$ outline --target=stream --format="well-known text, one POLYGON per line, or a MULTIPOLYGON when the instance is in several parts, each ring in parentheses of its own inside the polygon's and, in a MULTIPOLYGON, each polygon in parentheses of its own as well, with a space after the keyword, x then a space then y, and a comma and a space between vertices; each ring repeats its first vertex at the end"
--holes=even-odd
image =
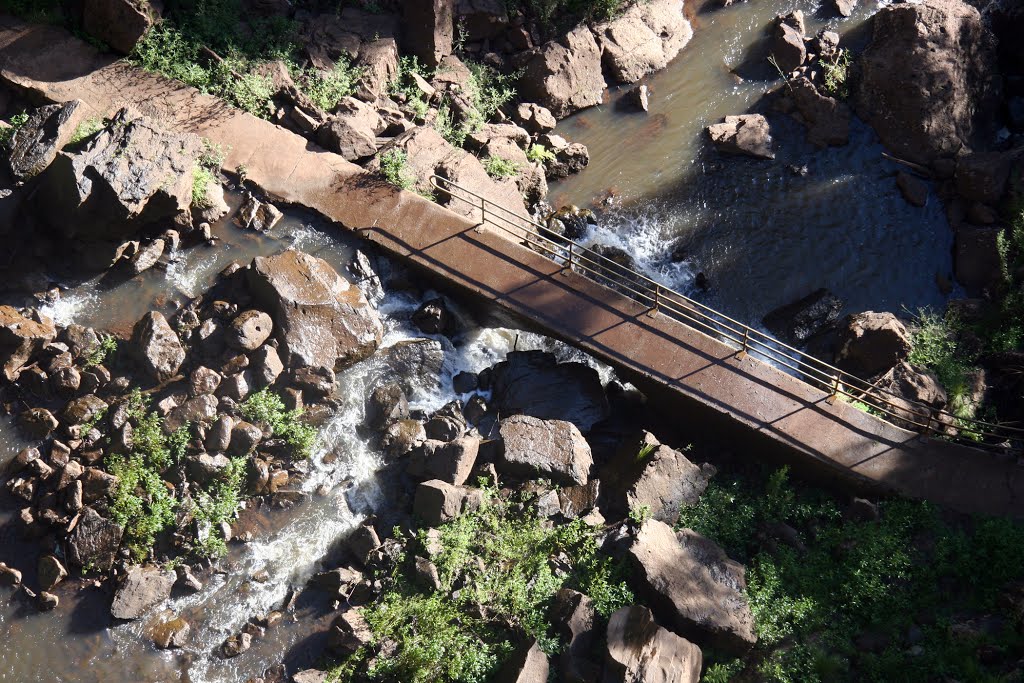
POLYGON ((718 0, 694 2, 694 37, 667 69, 643 79, 651 91, 649 113, 623 111, 616 102, 630 87, 613 90, 610 102, 562 120, 555 132, 589 147, 590 165, 577 175, 552 185, 550 201, 556 207, 566 204, 591 205, 599 211, 599 225, 584 240, 624 248, 645 274, 748 324, 758 327, 764 314, 824 286, 846 302, 844 313, 882 309, 901 314, 926 306, 940 307, 946 298, 936 281, 951 279, 953 236, 934 188, 924 209, 908 205, 895 187, 895 173, 903 167, 881 157, 884 150, 870 127, 853 117, 849 145, 818 150, 804 140, 804 128, 786 115, 768 113, 777 155, 772 162, 721 155, 711 148, 704 129, 728 115, 748 113, 766 91, 782 82, 761 64, 755 48, 776 16, 797 9, 804 11, 809 37, 823 27, 839 32, 842 44, 859 45, 866 40, 863 23, 887 1, 859 0, 852 18, 840 20, 814 10, 825 3, 809 0, 751 0, 720 9, 718 0), (710 287, 700 292, 693 283, 696 273, 705 273, 710 287), (670 256, 678 246, 686 258, 674 263, 670 256), (806 166, 806 176, 790 170, 806 166))

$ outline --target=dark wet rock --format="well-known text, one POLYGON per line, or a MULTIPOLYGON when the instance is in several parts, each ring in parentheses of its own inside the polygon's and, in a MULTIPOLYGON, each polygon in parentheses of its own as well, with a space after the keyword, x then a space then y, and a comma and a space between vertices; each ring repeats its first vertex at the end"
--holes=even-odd
POLYGON ((6 474, 17 474, 29 466, 33 462, 41 458, 42 455, 39 449, 35 447, 28 447, 23 449, 12 459, 7 463, 6 470, 6 474))
POLYGON ((702 654, 699 648, 689 641, 658 625, 649 609, 641 605, 621 608, 610 617, 607 630, 607 650, 604 679, 606 683, 614 681, 628 681, 632 683, 698 683, 702 665, 702 654))
POLYGON ((807 77, 800 77, 789 81, 788 92, 792 98, 802 121, 807 127, 807 140, 816 147, 841 146, 848 143, 851 112, 846 104, 821 93, 807 77))
POLYGON ((153 628, 151 632, 151 636, 154 644, 158 649, 165 649, 182 648, 187 644, 191 629, 189 623, 180 617, 175 617, 167 620, 162 621, 153 628))
POLYGON ((1010 174, 1010 157, 1002 152, 968 154, 958 157, 955 177, 957 190, 960 195, 968 200, 992 204, 997 203, 1003 196, 1010 174))
POLYGON ((64 579, 68 575, 67 571, 58 559, 52 555, 43 555, 38 562, 38 581, 42 591, 50 591, 64 579))
POLYGON ((996 291, 1001 281, 1001 267, 1002 259, 1000 255, 999 240, 1000 229, 993 227, 969 226, 965 225, 956 230, 954 245, 954 270, 957 281, 961 283, 971 296, 979 296, 996 291))
POLYGON ((165 418, 164 425, 165 431, 173 432, 189 423, 196 424, 200 423, 209 424, 217 417, 219 404, 217 397, 210 394, 205 394, 188 400, 168 413, 165 418))
POLYGON ((692 28, 684 16, 682 0, 652 0, 647 2, 631 5, 620 15, 609 21, 594 28, 601 51, 602 63, 612 83, 633 83, 648 74, 663 69, 691 39, 693 34, 692 28))
POLYGON ((507 354, 506 360, 489 368, 490 386, 492 391, 491 408, 503 416, 522 414, 546 420, 564 420, 572 423, 583 433, 608 416, 609 408, 597 371, 581 362, 558 363, 554 355, 543 351, 512 352, 507 354))
POLYGON ((161 221, 170 221, 177 215, 188 211, 191 201, 194 162, 202 148, 199 136, 181 135, 161 130, 150 120, 122 109, 88 145, 78 150, 60 152, 45 174, 45 191, 40 193, 39 207, 54 228, 70 238, 123 241, 132 237, 141 227, 161 221))
POLYGON ((255 258, 247 270, 248 281, 254 298, 271 314, 283 358, 290 365, 336 370, 363 359, 375 351, 382 337, 383 327, 378 314, 368 303, 360 291, 334 270, 326 261, 294 250, 289 250, 275 256, 255 258))
POLYGON ((588 209, 582 209, 574 205, 568 205, 561 208, 546 217, 546 224, 549 229, 571 240, 578 240, 584 237, 592 226, 597 224, 596 216, 588 209))
POLYGON ((156 567, 147 567, 133 566, 128 571, 117 590, 111 608, 111 613, 116 619, 131 620, 140 617, 147 611, 169 597, 176 578, 174 572, 164 571, 156 567))
POLYGON ((455 322, 444 299, 436 298, 425 302, 413 313, 412 322, 415 327, 425 334, 434 334, 451 335, 455 330, 455 322))
POLYGON ((930 0, 925 3, 899 3, 885 7, 872 17, 872 41, 858 59, 860 74, 854 94, 855 106, 860 116, 874 128, 885 145, 901 158, 925 165, 942 156, 951 156, 985 139, 995 119, 998 88, 995 40, 975 8, 959 0, 930 0))
MULTIPOLYGON (((780 70, 787 74, 793 72, 806 61, 807 53, 802 28, 793 25, 798 22, 788 21, 781 17, 776 20, 775 26, 772 30, 769 45, 769 54, 776 62, 780 70)), ((802 25, 802 13, 799 21, 802 25)))
POLYGON ((83 495, 85 503, 90 504, 107 498, 113 495, 119 483, 118 477, 95 467, 87 467, 80 478, 83 488, 83 495))
POLYGON ((188 457, 185 464, 190 479, 199 485, 206 485, 221 477, 230 467, 230 461, 224 454, 213 455, 204 453, 188 457))
POLYGON ((93 329, 76 324, 72 324, 62 330, 59 336, 59 341, 67 345, 69 351, 76 360, 87 356, 99 349, 101 342, 100 337, 93 329))
POLYGON ((661 444, 647 431, 637 437, 626 439, 619 449, 613 466, 618 468, 617 475, 605 481, 612 481, 609 487, 619 512, 623 513, 644 507, 649 509, 653 518, 672 525, 678 521, 681 508, 696 505, 715 472, 714 467, 707 464, 699 466, 691 462, 680 452, 661 444))
POLYGON ((742 565, 729 559, 719 546, 693 531, 685 528, 675 533, 666 523, 651 519, 643 524, 629 549, 644 596, 656 610, 659 620, 668 625, 675 631, 737 654, 745 653, 757 640, 754 630, 754 621, 745 594, 745 570, 742 565))
POLYGON ((364 563, 371 552, 380 546, 381 542, 376 530, 372 524, 363 524, 356 528, 348 538, 346 542, 347 547, 360 562, 364 563))
POLYGON ((424 443, 427 437, 422 423, 416 420, 404 419, 393 423, 387 427, 381 439, 381 448, 388 457, 403 457, 424 443))
POLYGON ((135 46, 159 17, 154 6, 147 2, 135 2, 131 0, 84 0, 82 10, 83 28, 91 35, 122 54, 130 54, 135 46))
POLYGON ((21 584, 22 580, 22 574, 20 570, 8 566, 4 563, 0 562, 0 586, 17 586, 21 584))
POLYGON ((367 425, 373 429, 382 429, 392 422, 409 418, 409 405, 405 393, 397 383, 389 383, 376 388, 367 400, 365 411, 367 425))
POLYGON ((455 401, 448 404, 431 416, 424 426, 428 438, 445 442, 449 442, 462 436, 468 427, 463 413, 461 403, 455 401))
POLYGON ((19 414, 19 425, 29 438, 44 438, 58 428, 59 422, 50 411, 44 408, 33 408, 24 411, 19 414))
POLYGON ((5 378, 9 381, 14 381, 22 367, 26 365, 31 357, 56 338, 56 330, 52 320, 39 314, 24 315, 11 306, 0 305, 0 363, 5 378))
POLYGON ((157 311, 153 311, 143 316, 134 326, 130 347, 136 358, 151 379, 158 382, 169 379, 177 373, 185 359, 186 353, 180 340, 163 315, 157 311))
POLYGON ((291 373, 291 382, 306 395, 322 398, 331 394, 336 383, 336 375, 332 370, 325 368, 302 367, 295 370, 291 373))
POLYGON ((155 239, 147 242, 139 247, 138 251, 128 260, 127 266, 127 270, 130 275, 137 275, 151 268, 157 264, 164 253, 167 242, 163 239, 155 239))
POLYGON ((834 324, 838 319, 844 303, 827 289, 820 289, 797 301, 780 307, 766 314, 763 320, 764 325, 774 334, 791 344, 803 344, 813 336, 834 324))
POLYGON ((271 203, 260 201, 256 197, 249 195, 239 209, 235 217, 236 222, 242 227, 260 232, 266 232, 272 229, 283 217, 283 213, 271 203))
POLYGON ((567 519, 573 519, 581 517, 594 509, 597 505, 600 492, 600 480, 591 478, 585 485, 559 487, 558 496, 559 512, 567 519))
POLYGON ((250 633, 242 632, 226 639, 221 646, 221 654, 226 658, 233 658, 239 656, 250 649, 252 644, 252 637, 250 633))
POLYGON ((326 149, 340 155, 348 161, 355 162, 373 156, 377 150, 376 138, 374 130, 360 125, 359 120, 351 117, 334 116, 319 126, 316 131, 317 142, 326 149))
POLYGON ((476 390, 478 386, 478 377, 476 373, 466 372, 458 372, 453 378, 453 389, 455 393, 462 394, 468 393, 476 390))
POLYGON ((851 16, 856 5, 857 0, 830 0, 831 7, 839 16, 846 17, 851 16))
POLYGON ((645 85, 639 85, 630 89, 619 101, 620 106, 626 109, 647 112, 649 111, 649 88, 645 85))
POLYGON ((176 576, 175 588, 179 589, 187 593, 195 593, 200 591, 203 587, 202 582, 194 576, 190 568, 185 565, 180 565, 175 568, 176 576))
POLYGON ((594 662, 591 653, 597 639, 597 635, 594 630, 596 615, 592 600, 582 593, 568 588, 562 588, 555 595, 550 619, 552 623, 565 645, 558 658, 558 666, 562 679, 568 683, 585 683, 598 680, 600 669, 598 664, 594 662))
POLYGON ((580 26, 559 39, 551 41, 536 50, 533 57, 525 64, 523 77, 519 80, 519 93, 525 100, 537 103, 549 109, 556 118, 563 118, 574 112, 601 103, 606 84, 602 71, 602 52, 593 34, 586 26, 580 26))
POLYGON ((748 114, 736 116, 726 116, 724 123, 714 124, 707 128, 711 140, 718 150, 725 153, 751 156, 760 159, 773 159, 775 155, 771 148, 772 138, 767 120, 761 114, 748 114))
POLYGON ((477 42, 500 37, 508 29, 509 19, 505 4, 500 0, 459 0, 456 4, 457 22, 469 42, 477 42))
POLYGON ((870 378, 887 371, 908 357, 911 349, 911 341, 909 332, 900 320, 892 313, 867 311, 849 316, 843 321, 838 330, 835 362, 838 367, 860 378, 870 378))
POLYGON ((466 491, 461 487, 438 480, 430 480, 417 485, 413 506, 413 514, 421 519, 429 526, 437 526, 453 519, 461 512, 466 495, 466 491))
POLYGON ((40 611, 46 612, 51 611, 57 608, 59 604, 59 597, 52 593, 45 591, 41 591, 37 597, 37 605, 40 611))
POLYGON ((311 583, 323 589, 331 592, 335 592, 358 583, 363 579, 363 575, 359 572, 347 567, 337 567, 337 568, 315 574, 311 579, 311 583))
POLYGON ((253 351, 265 343, 273 331, 273 322, 267 313, 256 310, 247 310, 238 314, 226 331, 226 341, 230 347, 243 351, 253 351))
POLYGON ((80 425, 94 419, 108 409, 108 404, 95 395, 90 394, 69 401, 61 412, 59 418, 60 422, 67 426, 73 426, 80 425))
POLYGON ((549 663, 547 655, 541 650, 536 640, 522 645, 516 649, 505 664, 501 672, 495 679, 495 683, 546 683, 549 679, 549 663))
POLYGON ((502 441, 502 449, 499 469, 524 478, 541 477, 548 478, 556 483, 570 485, 574 484, 583 485, 587 483, 593 462, 589 445, 574 424, 559 420, 543 420, 525 415, 515 415, 501 421, 499 429, 502 441))
POLYGON ((199 366, 193 370, 190 376, 189 388, 191 396, 197 396, 205 394, 211 394, 215 392, 219 386, 222 379, 221 375, 215 371, 205 366, 199 366))
POLYGON ((430 339, 413 339, 398 342, 381 350, 378 356, 380 362, 387 372, 386 376, 397 381, 408 394, 413 394, 419 390, 429 390, 437 385, 444 361, 444 348, 440 342, 430 339))
POLYGON ((23 180, 40 175, 53 161, 59 152, 71 139, 79 122, 84 118, 84 104, 79 100, 72 100, 63 104, 47 105, 32 111, 27 121, 16 131, 11 140, 8 161, 11 171, 15 178, 23 180))
POLYGON ((416 27, 416 30, 403 32, 402 40, 404 50, 413 55, 429 67, 437 67, 445 56, 452 54, 453 48, 455 9, 455 0, 410 0, 402 4, 402 14, 404 23, 409 26, 416 27))
POLYGON ((928 186, 925 182, 910 174, 903 171, 898 171, 896 178, 896 184, 905 201, 913 206, 922 207, 927 203, 928 197, 928 186))

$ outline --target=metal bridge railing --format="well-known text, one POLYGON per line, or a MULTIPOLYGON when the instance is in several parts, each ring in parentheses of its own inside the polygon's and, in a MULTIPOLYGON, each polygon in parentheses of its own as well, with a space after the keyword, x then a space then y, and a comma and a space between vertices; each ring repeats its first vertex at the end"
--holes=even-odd
POLYGON ((481 225, 487 224, 509 235, 529 248, 550 258, 565 268, 627 296, 650 308, 652 313, 665 315, 733 346, 741 355, 753 354, 795 373, 799 379, 826 392, 830 401, 840 398, 862 404, 875 416, 907 429, 916 430, 925 435, 938 435, 976 447, 1002 451, 1017 450, 1024 444, 1024 429, 958 416, 903 397, 874 385, 673 290, 642 274, 552 231, 533 219, 516 214, 449 180, 436 175, 431 177, 432 186, 453 199, 469 204, 480 211, 481 225))

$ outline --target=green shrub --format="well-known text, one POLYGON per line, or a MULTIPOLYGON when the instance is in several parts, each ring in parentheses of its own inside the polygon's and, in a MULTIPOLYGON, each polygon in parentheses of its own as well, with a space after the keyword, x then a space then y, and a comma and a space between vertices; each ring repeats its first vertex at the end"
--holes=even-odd
POLYGON ((89 353, 84 360, 84 367, 88 368, 103 364, 107 360, 115 355, 118 349, 118 343, 117 338, 112 335, 106 334, 100 336, 100 342, 96 349, 89 353))
POLYGON ((534 162, 547 163, 556 161, 556 157, 555 153, 549 150, 544 146, 540 144, 532 144, 527 151, 527 157, 529 161, 534 162))
POLYGON ((91 117, 79 123, 66 146, 74 146, 92 137, 104 128, 105 124, 104 120, 98 117, 91 117))
POLYGON ((230 523, 235 517, 241 505, 243 477, 246 465, 246 459, 242 457, 231 458, 225 472, 193 497, 194 506, 193 512, 198 531, 197 537, 190 550, 202 557, 223 557, 227 552, 226 542, 220 527, 222 523, 230 523))
POLYGON ((358 80, 364 74, 362 69, 353 67, 347 59, 343 57, 337 61, 333 69, 325 72, 315 69, 309 69, 299 72, 296 80, 300 87, 318 107, 328 112, 334 109, 343 98, 350 95, 355 91, 358 80))
MULTIPOLYGON (((709 680, 741 679, 807 683, 819 681, 933 681, 948 677, 964 680, 998 680, 994 671, 986 671, 976 647, 964 648, 948 631, 949 620, 964 612, 998 609, 998 596, 1007 582, 1024 577, 1024 528, 1006 519, 978 519, 964 529, 948 526, 938 511, 927 504, 897 499, 879 502, 880 520, 863 522, 844 516, 826 492, 791 485, 784 469, 767 476, 711 482, 697 506, 682 509, 680 525, 692 528, 722 545, 729 555, 747 564, 747 592, 759 640, 752 653, 744 659, 743 675, 735 662, 708 667, 709 680), (887 634, 893 645, 879 654, 852 647, 858 636, 865 632, 887 634), (803 547, 798 549, 772 538, 772 529, 781 522, 793 527, 803 547), (909 653, 901 640, 914 623, 924 631, 920 656, 909 653)), ((992 647, 1011 648, 1024 644, 1022 635, 1007 633, 987 640, 992 647)))
POLYGON ((110 507, 111 516, 124 530, 122 543, 131 553, 135 560, 141 562, 148 558, 159 534, 172 525, 175 519, 174 511, 177 503, 160 477, 158 469, 141 454, 134 452, 128 457, 113 454, 106 456, 106 470, 119 478, 110 507))
POLYGON ((911 364, 922 366, 934 372, 947 393, 949 401, 948 410, 957 417, 962 427, 973 417, 977 408, 971 397, 970 375, 974 368, 974 357, 962 351, 957 340, 961 327, 959 321, 949 315, 942 317, 927 309, 922 309, 918 312, 911 338, 911 350, 908 360, 911 364))
POLYGON ((536 19, 546 30, 550 31, 557 27, 566 27, 577 24, 580 20, 601 21, 615 17, 622 12, 627 4, 626 0, 507 0, 506 5, 512 9, 516 9, 536 19))
POLYGON ((264 388, 248 397, 242 405, 242 411, 247 420, 267 425, 271 430, 273 436, 282 439, 289 447, 294 458, 303 459, 311 457, 317 438, 317 429, 300 421, 301 410, 287 411, 280 397, 271 392, 268 388, 264 388))
POLYGON ((0 128, 0 148, 8 148, 10 145, 15 133, 27 122, 29 117, 27 113, 23 112, 10 117, 10 127, 0 128))
POLYGON ((516 176, 519 171, 518 166, 513 162, 504 158, 495 156, 488 156, 484 161, 484 167, 489 176, 498 179, 512 177, 516 176))
POLYGON ((426 116, 429 106, 422 93, 414 84, 412 75, 416 74, 428 82, 433 76, 432 70, 421 64, 415 56, 402 56, 399 61, 399 67, 397 75, 389 84, 389 93, 393 95, 403 95, 406 101, 406 105, 413 111, 417 118, 422 119, 426 116))
POLYGON ((210 202, 208 198, 208 190, 211 183, 216 182, 214 175, 211 171, 197 164, 193 169, 191 200, 191 206, 198 209, 204 209, 210 207, 210 202))
POLYGON ((379 158, 381 173, 388 182, 398 188, 407 190, 412 188, 415 183, 415 178, 408 166, 408 159, 407 154, 403 149, 393 148, 382 153, 379 158))
POLYGON ((840 48, 832 59, 821 61, 824 76, 823 87, 824 94, 843 100, 849 99, 849 82, 850 54, 848 50, 840 48))

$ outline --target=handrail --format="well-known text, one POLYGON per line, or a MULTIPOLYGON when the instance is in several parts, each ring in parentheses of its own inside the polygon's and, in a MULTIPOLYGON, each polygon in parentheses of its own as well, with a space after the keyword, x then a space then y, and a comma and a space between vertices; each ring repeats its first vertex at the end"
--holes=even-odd
POLYGON ((1024 429, 962 417, 903 397, 874 385, 663 285, 651 278, 555 232, 532 218, 519 215, 441 176, 433 175, 430 179, 431 185, 451 198, 460 200, 480 210, 481 225, 490 225, 523 242, 527 247, 600 284, 625 295, 649 307, 654 314, 662 314, 737 347, 739 354, 756 354, 771 363, 787 368, 797 374, 797 378, 820 389, 826 388, 830 400, 841 399, 862 403, 876 416, 903 428, 916 428, 926 435, 938 435, 975 447, 1002 451, 1021 448, 1024 443, 1024 429))

